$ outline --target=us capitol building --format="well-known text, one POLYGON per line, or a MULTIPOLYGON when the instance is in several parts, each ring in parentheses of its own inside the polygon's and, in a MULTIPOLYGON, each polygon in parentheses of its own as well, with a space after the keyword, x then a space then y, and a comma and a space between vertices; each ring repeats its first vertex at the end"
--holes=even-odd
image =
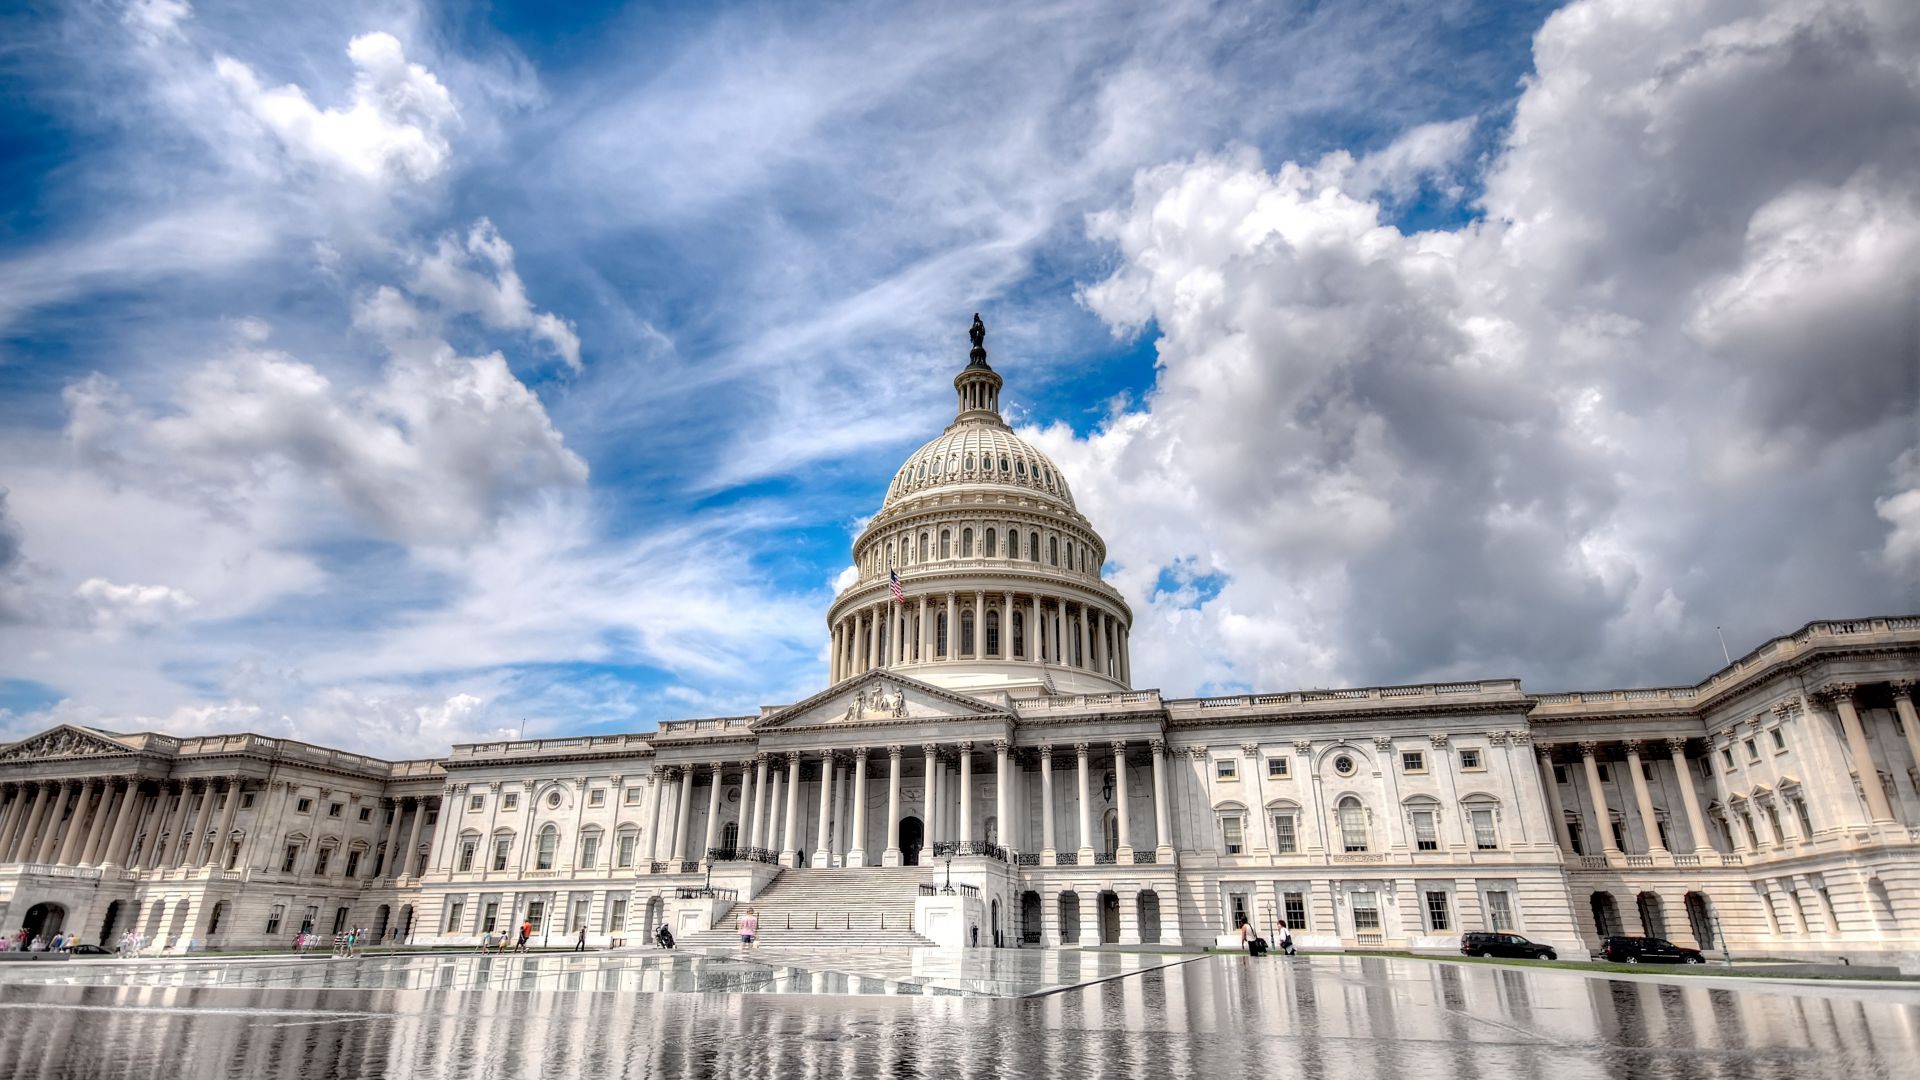
POLYGON ((750 715, 664 722, 655 733, 458 744, 440 759, 397 761, 248 733, 187 738, 62 726, 0 749, 0 930, 71 931, 110 945, 131 928, 165 951, 292 945, 297 933, 360 926, 415 944, 462 944, 531 921, 537 941, 640 945, 663 922, 692 944, 730 941, 733 907, 756 906, 765 944, 1049 946, 1212 942, 1250 919, 1268 936, 1284 920, 1305 947, 1454 949, 1463 930, 1513 931, 1581 956, 1608 933, 1645 933, 1746 957, 1842 956, 1920 968, 1919 616, 1816 622, 1770 641, 1695 685, 1531 694, 1515 678, 1178 699, 1132 685, 1129 603, 1100 576, 1107 549, 1056 465, 1007 426, 977 317, 952 424, 905 460, 851 551, 860 576, 829 607, 829 685, 813 697, 750 715))

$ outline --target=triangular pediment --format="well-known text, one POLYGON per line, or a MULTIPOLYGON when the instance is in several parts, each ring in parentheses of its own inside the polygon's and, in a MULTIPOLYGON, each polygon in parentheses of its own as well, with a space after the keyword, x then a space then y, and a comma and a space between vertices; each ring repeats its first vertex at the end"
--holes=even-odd
POLYGON ((63 725, 13 743, 0 752, 0 761, 11 761, 45 759, 63 759, 126 754, 132 751, 131 747, 93 731, 72 725, 63 725))
POLYGON ((753 726, 757 730, 827 727, 842 724, 910 723, 936 719, 1002 717, 1009 715, 1004 707, 888 671, 877 670, 846 680, 814 696, 766 716, 753 726))

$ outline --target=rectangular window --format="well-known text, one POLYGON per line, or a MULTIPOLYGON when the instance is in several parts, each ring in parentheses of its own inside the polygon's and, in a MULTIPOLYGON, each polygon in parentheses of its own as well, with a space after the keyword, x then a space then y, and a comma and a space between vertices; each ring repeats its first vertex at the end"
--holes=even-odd
POLYGON ((477 840, 468 839, 461 842, 460 853, 457 866, 458 872, 465 873, 472 870, 477 847, 477 840))
POLYGON ((529 901, 526 916, 526 921, 531 927, 532 932, 536 934, 541 933, 545 912, 545 902, 540 900, 529 901))
POLYGON ((333 922, 332 933, 337 935, 345 932, 350 909, 346 907, 338 907, 333 922))
POLYGON ((497 901, 489 901, 484 905, 481 932, 486 933, 492 932, 498 928, 498 917, 499 905, 497 901))
POLYGON ((1273 819, 1276 843, 1276 852, 1284 854, 1296 853, 1298 849, 1296 826, 1296 816, 1290 812, 1275 815, 1273 819))
POLYGON ((1579 819, 1570 817, 1567 823, 1569 838, 1574 855, 1585 855, 1582 823, 1579 819))
POLYGON ((1432 811, 1421 810, 1413 812, 1412 819, 1417 851, 1434 851, 1438 849, 1435 815, 1432 811))
POLYGON ((1364 892, 1351 895, 1351 902, 1356 940, 1360 945, 1381 944, 1382 936, 1377 897, 1373 894, 1364 892))
POLYGON ((570 933, 578 933, 586 928, 590 914, 590 897, 584 894, 573 897, 569 919, 565 929, 570 933))
POLYGON ((1290 774, 1290 766, 1289 761, 1286 757, 1267 758, 1268 778, 1287 778, 1290 774))
POLYGON ((299 846, 289 844, 285 849, 281 872, 286 873, 294 872, 299 852, 299 846))
POLYGON ((1760 755, 1754 740, 1750 738, 1743 741, 1750 762, 1756 762, 1760 759, 1760 755))
POLYGON ((1784 752, 1787 748, 1781 728, 1776 727, 1769 730, 1773 746, 1776 752, 1784 752))
POLYGON ((1221 821, 1226 854, 1240 854, 1243 849, 1243 833, 1241 819, 1237 817, 1223 817, 1221 821))
POLYGON ((628 833, 623 835, 619 838, 618 857, 618 867, 623 868, 629 868, 633 866, 636 842, 636 835, 628 833))
POLYGON ((1763 810, 1777 844, 1784 840, 1784 835, 1777 807, 1770 802, 1763 805, 1763 810))
POLYGON ((507 867, 510 851, 511 839, 502 837, 496 840, 495 845, 492 869, 496 871, 504 871, 507 867))
POLYGON ((1502 889, 1484 893, 1489 928, 1496 932, 1510 932, 1514 928, 1509 894, 1502 889))
POLYGON ((1673 846, 1669 834, 1669 819, 1662 811, 1655 819, 1661 847, 1671 852, 1673 846))
POLYGON ((1481 751, 1477 749, 1461 749, 1460 754, 1460 768, 1465 771, 1476 771, 1482 768, 1482 760, 1481 751))
POLYGON ((641 804, 642 798, 642 789, 635 787, 625 789, 624 798, 625 804, 629 806, 637 806, 641 804))
POLYGON ((469 812, 476 812, 483 809, 483 804, 484 796, 477 794, 469 796, 468 805, 469 812))
POLYGON ((241 809, 250 809, 254 806, 255 798, 255 793, 249 792, 243 792, 241 798, 241 809))
POLYGON ((1596 764, 1596 770, 1599 780, 1604 783, 1611 781, 1610 769, 1607 763, 1601 762, 1596 764))
POLYGON ((502 809, 509 811, 517 810, 518 793, 505 793, 502 797, 502 809))
POLYGON ((355 877, 356 875, 361 856, 361 852, 357 850, 353 850, 349 852, 344 872, 346 877, 351 878, 355 877))
POLYGON ((1232 759, 1216 759, 1216 776, 1218 780, 1229 781, 1237 779, 1237 762, 1232 759))
POLYGON ((1733 768, 1735 764, 1734 757, 1729 747, 1722 747, 1720 751, 1724 766, 1729 769, 1733 768))
POLYGON ((1803 798, 1794 797, 1791 802, 1801 829, 1802 836, 1810 838, 1813 834, 1813 829, 1807 805, 1803 798))
POLYGON ((299 798, 296 803, 296 812, 302 814, 308 813, 312 810, 313 804, 313 800, 309 798, 299 798))
POLYGON ((605 932, 609 934, 620 934, 626 931, 627 896, 618 895, 611 898, 607 912, 605 932))
POLYGON ((445 933, 450 934, 458 933, 461 929, 464 912, 464 901, 458 899, 450 901, 448 909, 448 917, 445 924, 445 933))
POLYGON ((581 869, 593 869, 597 863, 597 853, 599 841, 599 836, 588 836, 582 840, 581 859, 581 869))
POLYGON ((317 853, 313 873, 317 875, 324 875, 327 871, 332 849, 328 848, 320 848, 317 853))
POLYGON ((1348 805, 1342 806, 1338 811, 1338 819, 1341 830, 1344 851, 1350 853, 1367 851, 1369 838, 1365 811, 1353 799, 1347 799, 1348 805))
POLYGON ((1617 817, 1612 819, 1610 825, 1616 848, 1625 851, 1627 843, 1624 820, 1617 817))
POLYGON ((318 905, 308 905, 304 911, 303 918, 300 928, 300 933, 312 933, 315 929, 318 916, 318 905))
POLYGON ((271 936, 278 933, 284 916, 285 905, 281 904, 276 904, 271 907, 265 931, 267 935, 271 936))
POLYGON ((1290 929, 1304 931, 1308 929, 1304 894, 1299 892, 1288 892, 1283 894, 1283 903, 1286 924, 1290 929))
POLYGON ((1433 933, 1445 932, 1450 929, 1450 924, 1447 892, 1434 890, 1425 893, 1429 931, 1433 933))
POLYGON ((605 805, 606 799, 606 791, 603 789, 595 789, 589 792, 589 807, 601 807, 605 805))
POLYGON ((1710 756, 1702 756, 1694 760, 1701 778, 1710 780, 1713 774, 1712 760, 1710 756))
POLYGON ((370 822, 372 815, 373 807, 361 807, 358 813, 358 820, 363 823, 370 822))
POLYGON ((1568 779, 1567 768, 1563 765, 1557 764, 1553 766, 1553 775, 1555 783, 1559 785, 1565 785, 1569 783, 1568 779))
POLYGON ((333 818, 337 818, 341 817, 344 809, 344 803, 333 802, 329 805, 328 812, 328 817, 333 818))
POLYGON ((1426 771, 1424 751, 1402 751, 1402 767, 1404 772, 1411 774, 1420 774, 1426 771))
POLYGON ((1470 820, 1474 831, 1476 848, 1480 850, 1491 850, 1498 848, 1498 841, 1495 829, 1495 815, 1491 808, 1476 808, 1469 811, 1470 820))

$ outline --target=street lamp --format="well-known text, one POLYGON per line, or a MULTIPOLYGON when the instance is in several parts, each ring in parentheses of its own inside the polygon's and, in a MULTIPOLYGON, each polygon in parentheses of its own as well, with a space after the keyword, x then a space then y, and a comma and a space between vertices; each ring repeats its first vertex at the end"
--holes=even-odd
POLYGON ((951 868, 953 857, 951 853, 949 853, 946 860, 946 881, 943 890, 943 895, 954 895, 954 890, 951 883, 951 868))

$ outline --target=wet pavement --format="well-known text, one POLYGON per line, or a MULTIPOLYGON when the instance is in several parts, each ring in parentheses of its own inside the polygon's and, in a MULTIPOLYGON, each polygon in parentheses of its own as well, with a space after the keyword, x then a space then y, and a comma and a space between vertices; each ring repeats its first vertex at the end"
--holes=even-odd
POLYGON ((80 963, 0 971, 0 1077, 451 1077, 910 1076, 1096 1078, 1357 1077, 1723 1077, 1920 1078, 1920 990, 1905 985, 1859 988, 1681 977, 1617 979, 1562 971, 1368 957, 1266 959, 1220 956, 1156 967, 1026 998, 991 997, 965 988, 902 990, 915 976, 857 997, 834 987, 834 973, 854 982, 872 976, 720 958, 628 956, 667 962, 634 969, 608 953, 598 958, 514 957, 478 964, 379 960, 113 965, 82 975, 80 963), (787 983, 765 994, 744 988, 750 977, 787 983), (747 975, 782 968, 806 972, 806 997, 796 976, 747 975), (643 992, 634 970, 651 971, 660 992, 643 992))

